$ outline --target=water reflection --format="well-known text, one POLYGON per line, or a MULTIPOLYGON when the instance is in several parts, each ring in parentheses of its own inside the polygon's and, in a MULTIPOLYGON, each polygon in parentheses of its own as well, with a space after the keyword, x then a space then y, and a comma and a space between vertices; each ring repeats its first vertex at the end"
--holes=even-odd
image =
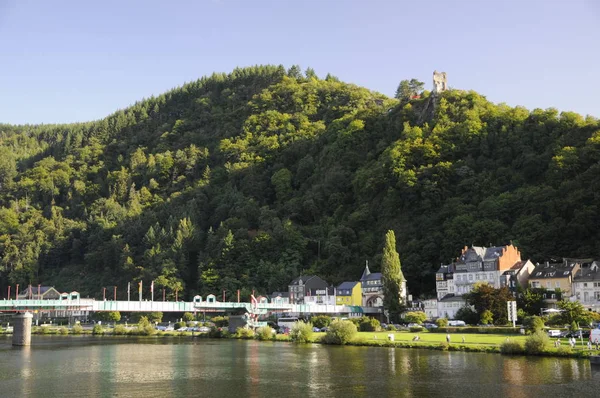
POLYGON ((600 382, 600 370, 594 372, 587 361, 548 358, 505 357, 498 355, 383 348, 341 347, 248 341, 185 339, 134 339, 43 337, 29 349, 11 349, 10 342, 0 339, 0 376, 1 396, 37 396, 50 397, 77 396, 162 397, 170 395, 181 397, 196 396, 260 397, 269 396, 304 397, 377 397, 481 396, 492 397, 573 396, 581 397, 594 396, 600 382))

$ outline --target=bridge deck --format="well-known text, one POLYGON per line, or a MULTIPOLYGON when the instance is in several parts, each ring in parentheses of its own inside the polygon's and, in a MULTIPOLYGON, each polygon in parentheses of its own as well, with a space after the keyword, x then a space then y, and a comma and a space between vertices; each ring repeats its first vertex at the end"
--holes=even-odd
POLYGON ((92 299, 80 299, 76 300, 0 300, 0 311, 13 311, 18 312, 39 310, 44 311, 108 311, 131 312, 189 312, 241 310, 259 314, 265 314, 269 312, 285 312, 301 314, 347 314, 380 313, 381 309, 377 308, 354 306, 319 305, 273 303, 259 303, 255 304, 242 302, 174 302, 152 301, 99 301, 92 299))

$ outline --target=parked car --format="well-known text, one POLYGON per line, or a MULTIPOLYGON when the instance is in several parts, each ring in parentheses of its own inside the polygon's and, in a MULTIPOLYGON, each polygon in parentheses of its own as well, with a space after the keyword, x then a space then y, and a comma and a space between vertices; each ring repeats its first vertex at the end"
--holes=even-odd
POLYGON ((564 337, 566 337, 582 338, 588 339, 590 336, 590 331, 588 330, 576 330, 578 331, 566 333, 568 334, 564 337))
POLYGON ((550 330, 548 330, 548 335, 551 337, 563 337, 565 336, 561 336, 561 332, 560 330, 552 329, 550 330))
POLYGON ((198 328, 198 332, 205 333, 207 333, 211 331, 211 328, 207 326, 203 326, 198 328))
POLYGON ((188 327, 184 326, 176 330, 179 332, 183 332, 188 331, 188 327))
POLYGON ((313 332, 320 332, 321 330, 321 329, 317 327, 314 327, 312 328, 313 332))
POLYGON ((432 323, 424 323, 423 326, 428 329, 434 329, 439 327, 436 324, 432 323))
POLYGON ((320 329, 320 332, 327 332, 328 331, 328 327, 324 327, 320 329))

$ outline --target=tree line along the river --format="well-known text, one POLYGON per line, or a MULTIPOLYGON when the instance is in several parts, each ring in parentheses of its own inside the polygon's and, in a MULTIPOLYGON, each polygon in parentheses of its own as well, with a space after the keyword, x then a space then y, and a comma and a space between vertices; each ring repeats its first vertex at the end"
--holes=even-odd
POLYGON ((64 291, 75 290, 98 297, 103 286, 119 286, 118 297, 125 297, 127 282, 154 280, 157 289, 165 288, 170 299, 177 289, 183 297, 241 289, 243 294, 284 290, 294 275, 314 272, 333 283, 359 279, 365 259, 377 268, 381 263, 386 230, 395 230, 404 275, 412 295, 425 295, 434 291, 434 270, 458 255, 464 244, 504 244, 512 241, 526 257, 539 262, 553 256, 595 256, 599 251, 600 124, 597 119, 572 113, 493 104, 473 91, 450 90, 442 94, 431 118, 420 117, 431 94, 425 91, 417 98, 392 98, 342 81, 331 75, 321 79, 310 69, 258 66, 205 77, 164 94, 144 100, 98 121, 64 125, 0 126, 0 269, 3 292, 7 284, 51 284, 64 291))

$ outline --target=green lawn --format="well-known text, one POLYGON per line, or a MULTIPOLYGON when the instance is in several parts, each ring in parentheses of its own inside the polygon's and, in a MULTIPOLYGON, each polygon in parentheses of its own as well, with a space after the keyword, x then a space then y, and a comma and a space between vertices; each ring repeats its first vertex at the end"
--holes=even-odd
MULTIPOLYGON (((382 331, 384 332, 359 332, 353 340, 358 341, 374 342, 377 341, 388 341, 388 335, 393 333, 397 342, 405 342, 429 344, 434 343, 441 343, 446 341, 446 334, 442 333, 431 333, 424 331, 419 333, 407 332, 403 331, 397 332, 382 331), (417 335, 420 337, 419 341, 413 342, 413 338, 417 335)), ((525 343, 527 336, 518 334, 512 335, 500 334, 450 333, 450 344, 463 344, 463 336, 465 345, 482 346, 482 345, 493 346, 499 346, 508 339, 525 343)), ((576 349, 587 349, 587 338, 582 341, 577 339, 576 349)), ((318 341, 326 333, 313 333, 313 341, 318 341)), ((568 338, 560 339, 562 347, 568 347, 568 338)), ((288 339, 286 335, 278 335, 278 340, 288 339)), ((551 342, 555 342, 556 338, 550 338, 551 342)))

